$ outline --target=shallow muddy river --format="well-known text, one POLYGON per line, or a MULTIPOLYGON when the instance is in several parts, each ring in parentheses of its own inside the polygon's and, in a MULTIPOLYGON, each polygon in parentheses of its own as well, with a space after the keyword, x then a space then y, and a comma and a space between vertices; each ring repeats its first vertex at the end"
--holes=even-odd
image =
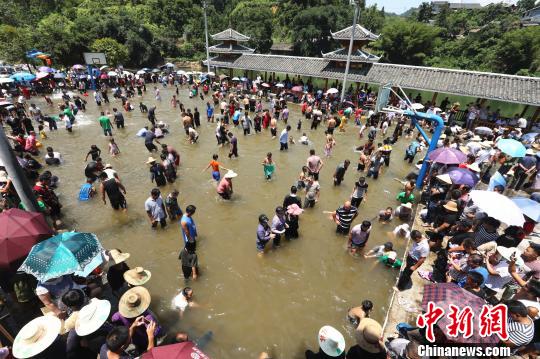
MULTIPOLYGON (((320 202, 300 216, 300 239, 283 243, 280 249, 268 251, 262 259, 257 256, 255 245, 258 214, 265 213, 271 218, 296 180, 312 146, 322 157, 324 141, 323 127, 311 132, 305 119, 303 126, 314 146, 291 145, 288 152, 280 152, 278 139, 271 139, 269 131, 244 137, 241 129, 232 129, 238 137, 240 158, 228 160, 228 148, 217 148, 214 134, 215 124, 206 124, 205 103, 199 99, 190 100, 186 88, 180 91, 180 100, 188 108, 199 107, 202 122, 199 143, 191 146, 186 140, 180 121, 180 111, 169 106, 173 88, 161 89, 163 101, 157 103, 157 119, 169 123, 171 133, 160 141, 175 147, 181 153, 181 165, 177 182, 162 188, 163 197, 175 187, 180 191, 179 201, 182 207, 192 203, 198 208, 194 218, 199 231, 198 252, 201 274, 198 281, 188 283, 194 290, 194 300, 202 306, 189 309, 182 320, 170 308, 171 299, 185 285, 177 256, 183 245, 178 223, 173 223, 165 230, 151 231, 143 204, 152 188, 146 163, 149 154, 142 139, 134 134, 149 122, 138 110, 139 99, 134 99, 135 111, 125 114, 126 126, 124 130, 112 130, 122 153, 116 158, 109 157, 108 143, 97 122, 99 111, 90 94, 86 113, 79 113, 73 134, 68 134, 62 126, 44 142, 63 154, 65 164, 52 170, 61 180, 57 191, 64 206, 65 221, 71 229, 96 233, 105 247, 131 252, 130 267, 143 266, 153 273, 147 287, 153 295, 151 307, 170 329, 187 331, 193 338, 212 330, 214 336, 204 350, 214 358, 252 358, 265 349, 275 358, 302 358, 306 348, 317 349, 317 332, 322 325, 333 325, 345 335, 347 348, 354 344, 353 328, 346 319, 347 309, 368 298, 374 302, 373 317, 382 323, 397 271, 386 268, 373 259, 355 258, 348 254, 345 237, 335 234, 335 225, 323 211, 333 211, 348 198, 358 177, 356 170, 357 154, 353 152, 354 146, 367 140, 358 140, 357 129, 349 124, 346 133, 336 133, 337 146, 329 159, 323 158, 325 164, 320 177, 321 191, 320 202), (116 212, 96 198, 86 203, 79 202, 77 196, 80 185, 84 182, 84 157, 91 144, 97 144, 102 150, 103 162, 112 164, 127 189, 128 213, 116 212), (233 180, 235 192, 231 201, 225 202, 218 197, 209 171, 202 173, 214 153, 218 153, 224 166, 234 170, 240 175, 233 180), (277 168, 273 181, 265 181, 261 163, 268 151, 273 152, 277 168), (341 186, 333 187, 332 176, 338 162, 351 159, 351 165, 341 186)), ((372 220, 380 209, 397 205, 395 197, 401 186, 392 178, 404 176, 411 168, 402 161, 405 144, 402 139, 394 148, 391 164, 376 181, 368 179, 369 189, 367 200, 361 204, 355 224, 365 219, 372 220)), ((384 225, 375 222, 367 248, 384 243, 397 222, 384 225)), ((291 105, 292 136, 297 139, 302 135, 295 128, 300 115, 296 105, 291 105)), ((149 107, 155 102, 149 87, 142 101, 149 107)), ((395 247, 401 257, 405 246, 404 240, 394 240, 395 247)), ((103 111, 122 106, 111 97, 111 104, 102 106, 103 111)), ((58 112, 37 101, 45 113, 58 112)), ((285 126, 280 122, 278 132, 285 126)), ((60 101, 56 95, 55 106, 60 101)))

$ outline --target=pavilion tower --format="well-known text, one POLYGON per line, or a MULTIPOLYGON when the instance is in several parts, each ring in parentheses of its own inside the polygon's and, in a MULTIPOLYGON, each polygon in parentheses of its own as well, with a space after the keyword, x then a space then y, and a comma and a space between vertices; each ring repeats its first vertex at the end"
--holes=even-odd
MULTIPOLYGON (((351 56, 351 61, 350 66, 351 70, 358 70, 372 66, 368 65, 379 61, 381 57, 368 53, 362 48, 371 42, 372 42, 377 40, 380 36, 373 33, 360 25, 356 25, 353 42, 353 46, 351 56)), ((345 68, 348 54, 349 43, 352 35, 352 26, 330 34, 331 36, 341 44, 342 47, 332 52, 322 54, 323 58, 327 59, 331 61, 330 66, 338 68, 345 68)))

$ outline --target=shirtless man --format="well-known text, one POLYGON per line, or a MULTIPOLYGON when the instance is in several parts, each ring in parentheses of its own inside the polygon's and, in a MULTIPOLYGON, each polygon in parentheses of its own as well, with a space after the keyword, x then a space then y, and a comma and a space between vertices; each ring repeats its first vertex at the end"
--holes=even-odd
POLYGON ((272 139, 276 138, 277 134, 277 119, 275 117, 271 117, 273 118, 270 121, 270 127, 272 138, 272 139))
POLYGON ((309 175, 314 177, 313 178, 317 181, 319 177, 319 173, 324 164, 320 157, 316 155, 315 156, 315 151, 316 150, 312 149, 310 151, 310 155, 307 159, 306 164, 309 170, 309 175))

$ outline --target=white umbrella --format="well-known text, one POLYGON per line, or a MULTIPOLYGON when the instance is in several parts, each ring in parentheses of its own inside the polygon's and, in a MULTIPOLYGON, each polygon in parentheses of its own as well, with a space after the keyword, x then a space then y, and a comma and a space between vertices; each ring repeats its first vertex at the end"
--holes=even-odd
POLYGON ((165 66, 167 67, 171 67, 172 69, 175 65, 171 63, 166 63, 165 66))
POLYGON ((270 85, 266 83, 262 83, 261 86, 267 88, 271 87, 270 86, 270 85))
POLYGON ((10 78, 0 78, 0 83, 10 83, 14 82, 14 79, 10 78))
POLYGON ((184 75, 187 73, 183 70, 178 70, 176 73, 179 75, 184 75))
POLYGON ((332 88, 328 89, 327 93, 330 94, 336 94, 340 91, 339 90, 335 88, 332 88))
POLYGON ((438 107, 435 107, 433 110, 434 113, 441 112, 443 111, 438 107))
POLYGON ((109 66, 105 65, 103 66, 102 66, 98 69, 103 70, 109 68, 109 66))
POLYGON ((239 81, 241 80, 237 77, 233 77, 232 80, 233 81, 239 81))
POLYGON ((121 72, 121 76, 131 76, 134 74, 128 71, 124 70, 121 72))
POLYGON ((207 75, 210 76, 215 76, 215 73, 213 72, 208 72, 207 75))
POLYGON ((39 72, 36 74, 36 78, 39 80, 47 77, 48 75, 49 77, 49 73, 45 72, 39 72))
POLYGON ((412 109, 416 110, 420 110, 424 109, 424 106, 422 104, 418 103, 413 103, 411 106, 412 109))
POLYGON ((136 72, 137 75, 141 75, 146 74, 146 71, 142 70, 140 70, 136 72))
POLYGON ((114 71, 110 71, 106 74, 109 76, 113 77, 117 77, 118 75, 118 73, 114 71))
POLYGON ((475 205, 476 204, 481 211, 494 218, 510 226, 513 225, 521 227, 525 222, 520 208, 509 198, 496 192, 490 191, 474 190, 470 192, 470 197, 475 205))
POLYGON ((187 72, 184 74, 188 75, 192 75, 195 73, 193 72, 189 71, 191 72, 187 72))
POLYGON ((284 84, 280 83, 276 84, 275 86, 279 88, 283 88, 284 86, 284 84))

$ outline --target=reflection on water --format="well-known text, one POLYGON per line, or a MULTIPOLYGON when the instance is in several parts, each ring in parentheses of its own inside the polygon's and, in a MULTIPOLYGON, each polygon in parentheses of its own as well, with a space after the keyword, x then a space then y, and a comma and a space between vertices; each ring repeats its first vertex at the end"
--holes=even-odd
MULTIPOLYGON (((210 329, 214 336, 206 350, 214 358, 248 358, 263 350, 270 351, 275 358, 302 358, 305 348, 317 348, 317 334, 320 327, 327 324, 336 327, 345 335, 348 347, 354 343, 353 329, 346 319, 346 310, 370 298, 375 304, 373 317, 382 322, 396 272, 383 267, 372 259, 354 258, 347 253, 346 238, 335 234, 335 226, 324 211, 333 211, 347 199, 358 176, 355 171, 357 156, 352 150, 358 142, 357 129, 350 126, 345 134, 336 133, 337 146, 331 158, 323 160, 325 164, 320 176, 321 198, 315 208, 306 210, 300 220, 300 238, 283 244, 278 250, 268 252, 263 258, 257 258, 255 243, 258 214, 265 213, 271 218, 305 163, 310 146, 291 145, 288 152, 280 152, 278 139, 272 140, 269 131, 245 137, 241 129, 233 130, 239 138, 239 159, 228 160, 228 148, 217 148, 214 134, 215 124, 205 124, 205 101, 188 99, 188 89, 181 89, 180 99, 187 108, 200 107, 202 123, 199 144, 191 145, 186 141, 178 110, 168 105, 174 91, 162 88, 163 101, 157 103, 156 118, 169 124, 171 133, 160 142, 174 146, 181 154, 181 165, 177 182, 161 189, 164 196, 174 187, 180 190, 179 203, 184 207, 192 203, 198 208, 195 217, 199 232, 198 252, 201 275, 197 281, 188 284, 194 288, 194 298, 202 307, 187 312, 182 320, 170 308, 170 300, 185 285, 178 258, 182 243, 178 223, 173 223, 165 230, 151 231, 143 205, 152 187, 146 162, 148 154, 142 139, 135 136, 137 131, 148 124, 145 114, 136 111, 125 114, 126 130, 112 130, 122 153, 116 158, 109 157, 107 149, 108 143, 97 122, 99 111, 90 94, 86 112, 79 114, 72 134, 68 134, 62 127, 43 143, 64 154, 65 164, 52 172, 61 178, 59 193, 68 225, 76 230, 96 233, 107 248, 119 248, 132 254, 127 263, 132 267, 141 265, 153 272, 147 287, 152 294, 152 306, 166 325, 198 337, 210 329), (84 182, 84 156, 92 143, 101 147, 104 163, 111 163, 127 189, 128 213, 115 212, 97 198, 87 203, 77 202, 78 187, 84 182), (224 166, 240 174, 234 181, 235 194, 229 203, 219 199, 209 171, 202 173, 214 153, 218 153, 224 166), (272 181, 265 181, 261 163, 268 151, 273 151, 277 169, 272 181), (341 186, 333 187, 332 175, 337 164, 348 158, 352 163, 341 186)), ((377 181, 369 180, 368 199, 362 203, 355 223, 375 217, 379 209, 396 205, 395 197, 400 185, 391 178, 404 176, 410 169, 402 160, 405 143, 395 145, 391 165, 377 181)), ((386 242, 395 224, 375 224, 367 247, 386 242)), ((302 125, 317 152, 322 155, 324 142, 323 129, 309 132, 309 123, 304 120, 302 125)), ((297 106, 291 108, 292 135, 296 140, 303 134, 294 128, 300 116, 297 106)), ((101 107, 104 111, 122 107, 110 96, 112 104, 101 107)), ((150 92, 141 100, 149 107, 155 102, 150 92)), ((394 244, 400 255, 406 243, 402 239, 394 244)), ((56 113, 57 109, 48 109, 45 103, 37 102, 44 112, 56 113)), ((131 102, 137 109, 140 98, 131 102)))

